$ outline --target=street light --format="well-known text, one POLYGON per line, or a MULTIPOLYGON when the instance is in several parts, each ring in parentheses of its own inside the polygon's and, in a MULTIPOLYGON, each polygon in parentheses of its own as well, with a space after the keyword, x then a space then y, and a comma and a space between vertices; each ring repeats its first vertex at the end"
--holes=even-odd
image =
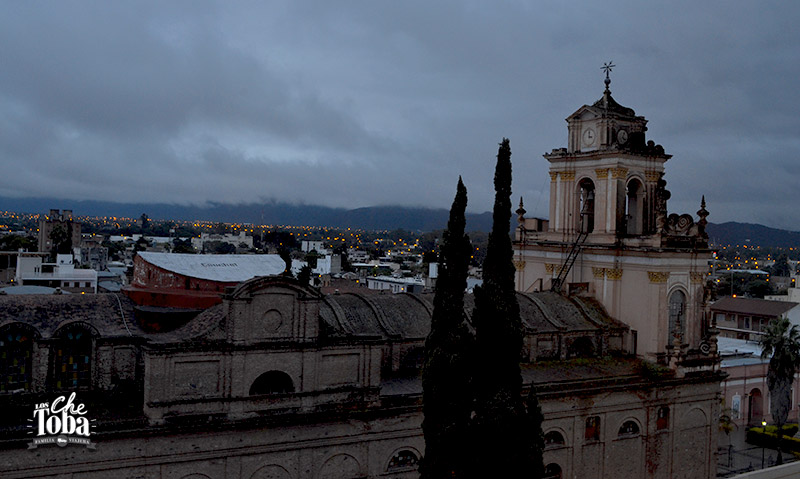
MULTIPOLYGON (((764 469, 765 465, 765 446, 763 440, 762 442, 762 469, 764 469)), ((766 433, 766 428, 767 422, 763 419, 762 418, 761 425, 762 423, 763 432, 766 433)), ((764 434, 763 437, 766 438, 766 434, 764 434)))

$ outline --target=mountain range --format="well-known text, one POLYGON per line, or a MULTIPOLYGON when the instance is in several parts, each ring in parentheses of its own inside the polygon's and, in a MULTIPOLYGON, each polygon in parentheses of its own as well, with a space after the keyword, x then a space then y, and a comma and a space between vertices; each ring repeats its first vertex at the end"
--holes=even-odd
MULTIPOLYGON (((72 209, 76 216, 118 216, 136 218, 145 213, 153 220, 164 220, 203 221, 276 225, 346 227, 359 229, 380 230, 406 229, 412 231, 432 231, 446 228, 449 210, 398 206, 380 206, 349 209, 273 202, 241 204, 230 204, 216 203, 203 206, 192 205, 116 203, 87 200, 81 201, 46 198, 0 198, 0 210, 12 211, 22 213, 45 213, 52 209, 72 209)), ((710 223, 706 228, 713 245, 723 245, 750 244, 765 247, 800 247, 800 232, 777 229, 758 224, 728 222, 719 224, 710 223)), ((491 229, 492 217, 491 212, 467 213, 467 231, 482 231, 487 232, 491 229)), ((517 223, 512 219, 512 228, 517 223)))

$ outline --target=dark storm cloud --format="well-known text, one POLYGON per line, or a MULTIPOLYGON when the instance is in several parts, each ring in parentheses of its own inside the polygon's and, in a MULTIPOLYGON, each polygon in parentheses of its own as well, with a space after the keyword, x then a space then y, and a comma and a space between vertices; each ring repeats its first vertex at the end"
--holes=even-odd
POLYGON ((0 195, 188 203, 276 200, 350 207, 384 204, 448 207, 458 174, 465 176, 472 211, 491 208, 493 160, 501 137, 512 139, 515 197, 524 196, 530 215, 547 216, 549 179, 542 153, 566 144, 565 116, 602 95, 601 63, 615 60, 612 87, 616 100, 650 119, 648 135, 675 156, 667 165, 672 211, 695 212, 704 193, 714 221, 741 220, 799 229, 800 215, 792 206, 800 174, 800 121, 797 117, 800 39, 793 24, 800 8, 786 3, 716 2, 493 2, 363 2, 346 6, 335 2, 230 2, 9 3, 0 21, 0 166, 14 174, 0 177, 0 195))

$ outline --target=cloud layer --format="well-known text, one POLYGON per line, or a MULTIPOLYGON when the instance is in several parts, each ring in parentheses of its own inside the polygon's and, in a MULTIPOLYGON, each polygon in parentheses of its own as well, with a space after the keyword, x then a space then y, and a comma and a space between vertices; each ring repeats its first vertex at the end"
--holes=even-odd
POLYGON ((672 2, 662 5, 630 1, 594 2, 361 2, 194 2, 18 2, 7 5, 0 19, 0 163, 0 196, 41 196, 133 202, 201 203, 276 200, 345 207, 391 204, 449 207, 460 174, 469 188, 470 211, 491 209, 493 162, 499 140, 511 138, 515 196, 524 196, 530 215, 547 216, 549 179, 542 153, 566 145, 566 116, 602 94, 601 63, 613 59, 618 66, 612 74, 614 98, 650 119, 648 135, 674 156, 667 165, 672 211, 694 212, 705 193, 712 221, 747 221, 800 230, 800 210, 794 207, 800 176, 800 128, 797 81, 800 76, 800 34, 793 24, 800 7, 784 2, 672 2))

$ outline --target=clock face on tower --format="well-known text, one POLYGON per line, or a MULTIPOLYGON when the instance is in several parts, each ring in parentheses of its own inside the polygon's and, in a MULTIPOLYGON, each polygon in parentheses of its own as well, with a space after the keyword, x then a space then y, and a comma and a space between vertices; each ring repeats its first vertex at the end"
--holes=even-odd
POLYGON ((628 134, 626 130, 619 130, 617 134, 617 139, 619 144, 624 144, 626 143, 628 138, 628 134))
POLYGON ((584 130, 582 138, 583 138, 583 144, 586 146, 590 146, 594 144, 596 138, 596 134, 594 130, 590 128, 584 130))

